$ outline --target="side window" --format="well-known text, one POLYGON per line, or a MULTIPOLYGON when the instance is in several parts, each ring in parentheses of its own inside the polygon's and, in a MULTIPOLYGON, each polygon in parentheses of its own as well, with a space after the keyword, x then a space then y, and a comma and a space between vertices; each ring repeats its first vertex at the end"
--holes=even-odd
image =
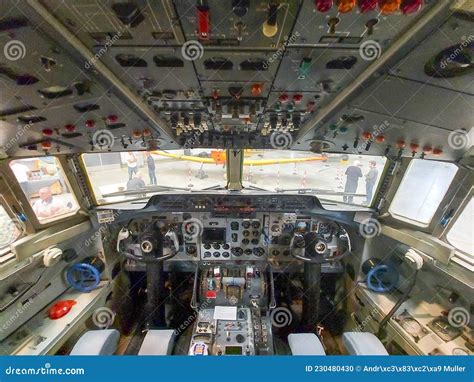
POLYGON ((472 270, 474 270, 474 202, 472 196, 471 199, 459 215, 454 223, 446 235, 446 240, 459 251, 461 252, 457 257, 462 264, 468 267, 472 270))
POLYGON ((10 167, 30 204, 40 223, 46 223, 60 219, 68 215, 72 214, 78 210, 78 204, 73 193, 62 168, 59 162, 55 157, 50 156, 48 157, 41 157, 15 160, 10 163, 10 167))
POLYGON ((420 226, 425 227, 429 225, 446 193, 458 169, 455 164, 436 161, 413 159, 410 163, 390 206, 389 211, 395 218, 420 226))
MULTIPOLYGON (((8 247, 12 244, 19 238, 22 233, 21 227, 15 219, 10 216, 4 206, 0 204, 0 258, 4 252, 8 252, 8 247)), ((0 195, 0 200, 4 200, 1 197, 0 195)))

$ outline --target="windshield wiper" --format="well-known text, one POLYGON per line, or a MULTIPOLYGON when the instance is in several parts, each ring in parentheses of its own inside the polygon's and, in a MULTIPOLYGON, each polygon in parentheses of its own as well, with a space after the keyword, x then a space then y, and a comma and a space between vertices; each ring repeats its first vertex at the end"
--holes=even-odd
POLYGON ((172 191, 190 191, 190 188, 177 187, 161 186, 147 186, 137 190, 119 191, 102 195, 102 197, 128 196, 139 195, 141 194, 145 196, 147 194, 155 192, 172 191))
POLYGON ((297 188, 295 189, 276 189, 276 192, 281 193, 292 192, 296 192, 299 194, 311 194, 324 195, 345 196, 362 197, 366 197, 366 194, 361 194, 344 192, 319 189, 305 188, 297 188))

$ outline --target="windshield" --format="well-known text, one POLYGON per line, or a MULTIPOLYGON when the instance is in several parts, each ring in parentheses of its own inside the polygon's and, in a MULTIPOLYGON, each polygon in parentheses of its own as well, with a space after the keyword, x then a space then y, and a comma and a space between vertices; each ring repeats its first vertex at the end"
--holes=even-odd
POLYGON ((281 190, 306 190, 314 193, 321 199, 325 199, 357 205, 370 205, 373 200, 386 160, 383 156, 365 156, 353 154, 316 154, 311 152, 283 150, 252 150, 246 152, 244 163, 244 181, 251 185, 276 191, 281 190))
POLYGON ((96 198, 99 204, 114 202, 129 199, 135 199, 145 194, 136 191, 144 190, 147 195, 160 191, 160 187, 179 188, 197 190, 201 190, 211 187, 226 185, 225 152, 221 150, 209 149, 185 149, 183 150, 176 150, 145 152, 102 153, 82 154, 87 173, 96 198))

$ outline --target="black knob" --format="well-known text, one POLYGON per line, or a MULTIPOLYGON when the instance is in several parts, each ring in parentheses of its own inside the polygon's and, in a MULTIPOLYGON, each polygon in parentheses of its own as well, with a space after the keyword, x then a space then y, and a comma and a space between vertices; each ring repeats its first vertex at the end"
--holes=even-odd
POLYGON ((248 248, 249 249, 245 249, 244 253, 249 256, 253 254, 253 253, 252 249, 248 248))
POLYGON ((259 244, 259 240, 257 239, 252 239, 251 242, 253 245, 258 245, 259 244))
POLYGON ((242 222, 242 226, 244 229, 248 229, 250 226, 250 222, 248 221, 244 221, 242 222))
POLYGON ((227 250, 230 248, 230 245, 226 243, 227 244, 223 244, 222 247, 222 249, 227 250))
POLYGON ((240 343, 244 343, 245 341, 245 337, 241 334, 237 334, 236 339, 237 342, 240 343))
POLYGON ((234 13, 237 17, 243 17, 248 11, 250 3, 250 0, 233 0, 232 3, 232 9, 234 13))
POLYGON ((232 255, 236 256, 240 256, 244 253, 243 252, 242 248, 238 247, 234 247, 236 248, 232 248, 231 253, 232 251, 232 255))
POLYGON ((220 244, 215 243, 213 246, 214 249, 219 250, 221 246, 220 245, 220 244))
POLYGON ((207 250, 211 249, 211 245, 209 244, 204 244, 204 248, 207 250))
POLYGON ((211 252, 207 251, 206 252, 205 251, 203 255, 204 257, 205 258, 211 257, 211 252))
POLYGON ((245 229, 242 233, 244 237, 246 237, 250 235, 250 231, 246 230, 245 229))
POLYGON ((255 256, 260 257, 264 255, 265 253, 264 249, 261 247, 257 247, 256 249, 255 247, 253 251, 255 256))
POLYGON ((229 258, 230 254, 230 253, 226 251, 222 253, 222 257, 225 258, 229 258))
POLYGON ((244 245, 248 245, 249 243, 249 239, 245 238, 242 240, 242 244, 244 245))
POLYGON ((252 223, 252 227, 256 229, 258 229, 260 226, 260 222, 258 221, 253 221, 252 223))
POLYGON ((214 251, 213 256, 216 258, 220 257, 220 252, 215 252, 214 251))

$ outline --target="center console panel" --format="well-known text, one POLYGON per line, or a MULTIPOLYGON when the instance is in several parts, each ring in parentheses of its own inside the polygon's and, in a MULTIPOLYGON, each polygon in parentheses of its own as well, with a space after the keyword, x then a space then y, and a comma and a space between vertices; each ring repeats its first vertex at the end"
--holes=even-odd
POLYGON ((264 312, 268 312, 268 308, 273 305, 273 284, 271 270, 264 263, 258 264, 236 265, 218 265, 214 263, 205 263, 197 267, 193 297, 193 307, 197 309, 198 315, 193 330, 189 351, 190 355, 259 355, 273 354, 273 344, 270 319, 264 312))

